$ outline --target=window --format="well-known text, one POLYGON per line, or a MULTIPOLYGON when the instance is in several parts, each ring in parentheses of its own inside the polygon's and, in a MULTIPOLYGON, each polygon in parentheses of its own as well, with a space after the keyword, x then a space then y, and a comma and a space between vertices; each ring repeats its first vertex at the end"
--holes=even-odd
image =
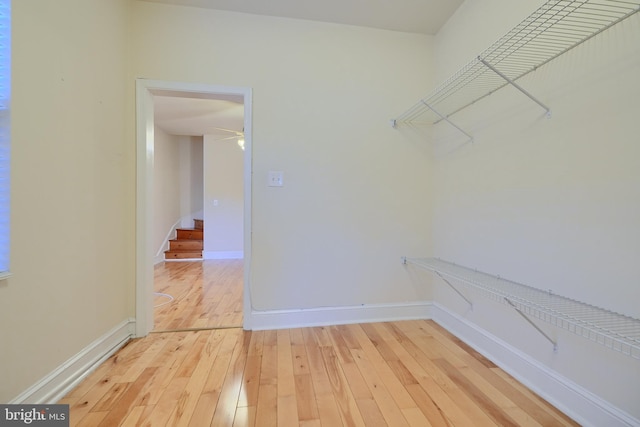
POLYGON ((9 275, 10 234, 10 127, 11 57, 11 13, 10 0, 0 0, 0 279, 9 275))

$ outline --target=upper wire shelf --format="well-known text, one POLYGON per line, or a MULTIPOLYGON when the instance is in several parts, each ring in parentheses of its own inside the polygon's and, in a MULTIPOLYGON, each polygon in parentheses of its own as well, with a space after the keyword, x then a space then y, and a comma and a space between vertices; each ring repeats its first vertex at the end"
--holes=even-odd
POLYGON ((507 85, 511 84, 537 103, 550 114, 550 109, 518 85, 516 81, 529 73, 625 19, 640 11, 640 0, 549 0, 518 25, 409 109, 392 121, 394 127, 400 124, 420 123, 434 124, 442 120, 446 120, 470 138, 469 134, 450 120, 452 115, 469 106, 507 85))
MULTIPOLYGON (((410 263, 435 273, 449 285, 453 286, 446 278, 450 279, 472 288, 492 300, 510 305, 523 315, 538 319, 632 357, 640 360, 640 320, 608 310, 495 276, 474 270, 435 258, 403 258, 405 263, 410 263)), ((529 321, 533 326, 556 346, 554 341, 533 323, 529 321)), ((462 294, 460 295, 471 304, 462 294)))

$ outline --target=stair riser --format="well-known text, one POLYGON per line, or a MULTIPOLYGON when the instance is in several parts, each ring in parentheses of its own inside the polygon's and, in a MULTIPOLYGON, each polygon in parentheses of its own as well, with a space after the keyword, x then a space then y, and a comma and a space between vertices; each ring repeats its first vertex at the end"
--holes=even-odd
POLYGON ((202 253, 200 252, 171 252, 167 251, 166 253, 165 251, 165 259, 185 259, 198 258, 202 258, 202 253))
POLYGON ((170 244, 170 250, 186 250, 199 251, 203 250, 203 242, 199 240, 173 240, 169 242, 170 244))
POLYGON ((203 230, 204 228, 204 220, 194 219, 194 228, 197 229, 203 230))
POLYGON ((203 238, 203 231, 201 230, 194 230, 178 229, 177 232, 177 239, 185 239, 202 240, 203 238))

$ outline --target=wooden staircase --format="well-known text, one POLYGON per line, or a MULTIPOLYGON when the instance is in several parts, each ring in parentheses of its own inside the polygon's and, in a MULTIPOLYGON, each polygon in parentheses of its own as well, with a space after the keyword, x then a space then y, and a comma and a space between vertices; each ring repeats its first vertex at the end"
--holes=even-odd
POLYGON ((204 227, 203 220, 198 219, 194 219, 194 228, 190 229, 184 228, 178 228, 176 239, 169 240, 169 250, 165 251, 165 260, 186 259, 202 259, 203 243, 203 237, 204 227))

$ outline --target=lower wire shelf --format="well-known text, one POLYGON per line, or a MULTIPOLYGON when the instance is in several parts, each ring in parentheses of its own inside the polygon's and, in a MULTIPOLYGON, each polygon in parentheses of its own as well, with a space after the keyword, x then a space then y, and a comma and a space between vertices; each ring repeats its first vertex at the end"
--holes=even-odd
POLYGON ((501 303, 508 304, 516 310, 534 327, 556 346, 555 342, 531 321, 530 318, 538 319, 562 329, 583 337, 634 358, 640 360, 640 320, 605 309, 495 276, 435 258, 414 258, 402 257, 404 264, 412 264, 434 273, 449 285, 472 306, 471 301, 458 291, 452 282, 456 282, 480 292, 484 296, 501 303))

